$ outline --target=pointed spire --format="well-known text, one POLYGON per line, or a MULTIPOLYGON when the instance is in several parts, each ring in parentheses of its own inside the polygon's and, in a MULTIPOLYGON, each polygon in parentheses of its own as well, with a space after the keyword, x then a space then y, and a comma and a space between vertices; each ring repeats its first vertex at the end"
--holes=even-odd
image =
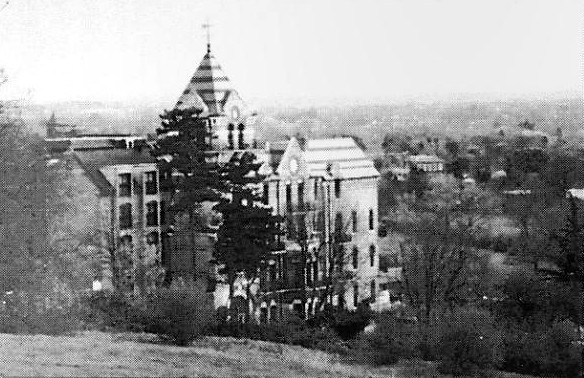
POLYGON ((202 28, 206 30, 207 44, 207 54, 210 54, 211 52, 211 43, 210 30, 212 26, 209 22, 208 19, 206 23, 202 25, 202 28))

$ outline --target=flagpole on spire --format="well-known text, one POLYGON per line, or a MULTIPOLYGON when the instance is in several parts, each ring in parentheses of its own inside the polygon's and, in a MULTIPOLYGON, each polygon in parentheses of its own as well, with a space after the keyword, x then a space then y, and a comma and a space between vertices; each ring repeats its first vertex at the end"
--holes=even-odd
POLYGON ((202 28, 206 30, 207 46, 207 53, 210 53, 211 51, 211 41, 210 30, 212 26, 207 19, 207 22, 202 25, 202 28))

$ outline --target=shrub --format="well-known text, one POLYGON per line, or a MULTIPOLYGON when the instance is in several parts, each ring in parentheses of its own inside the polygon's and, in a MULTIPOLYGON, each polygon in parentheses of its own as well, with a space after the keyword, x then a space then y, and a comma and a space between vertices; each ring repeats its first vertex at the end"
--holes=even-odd
POLYGON ((266 324, 257 324, 252 322, 244 324, 232 321, 227 321, 219 323, 213 328, 213 334, 220 336, 229 336, 239 338, 246 338, 258 340, 302 346, 307 348, 323 350, 330 352, 340 353, 344 352, 341 341, 337 334, 331 329, 325 326, 320 326, 310 325, 303 320, 297 317, 292 317, 284 322, 277 322, 266 324))
POLYGON ((33 294, 25 292, 16 292, 3 296, 0 312, 0 332, 20 334, 45 334, 52 335, 69 334, 81 328, 81 323, 79 319, 79 302, 72 298, 65 298, 54 295, 33 294))
POLYGON ((361 335, 356 344, 355 353, 355 357, 359 360, 375 365, 388 365, 396 363, 401 358, 413 358, 419 356, 418 346, 419 342, 419 336, 416 325, 401 319, 397 318, 391 314, 381 314, 376 321, 373 333, 361 335))
POLYGON ((462 308, 456 310, 447 318, 442 327, 438 344, 438 352, 440 360, 439 368, 440 372, 456 375, 471 375, 497 367, 501 361, 502 341, 501 335, 495 326, 494 320, 487 311, 470 308, 462 308))
POLYGON ((86 310, 83 315, 83 319, 88 327, 100 330, 107 330, 112 329, 118 331, 140 332, 144 330, 143 316, 140 313, 135 301, 130 296, 117 292, 100 291, 94 292, 84 298, 84 309, 86 310))
POLYGON ((576 327, 573 323, 565 321, 555 323, 547 329, 537 332, 522 332, 510 328, 505 335, 505 351, 503 369, 520 373, 561 377, 576 377, 580 371, 580 349, 575 343, 577 339, 576 327))
POLYGON ((356 338, 370 322, 372 318, 372 312, 367 303, 361 303, 356 310, 352 311, 341 309, 331 306, 326 306, 323 312, 319 313, 313 318, 308 321, 309 326, 316 327, 326 327, 334 330, 343 341, 351 340, 356 338))
POLYGON ((204 289, 198 286, 184 286, 159 289, 153 293, 142 303, 137 304, 142 321, 145 326, 145 331, 154 333, 161 337, 169 340, 178 345, 185 346, 208 331, 214 322, 214 313, 212 304, 204 289))

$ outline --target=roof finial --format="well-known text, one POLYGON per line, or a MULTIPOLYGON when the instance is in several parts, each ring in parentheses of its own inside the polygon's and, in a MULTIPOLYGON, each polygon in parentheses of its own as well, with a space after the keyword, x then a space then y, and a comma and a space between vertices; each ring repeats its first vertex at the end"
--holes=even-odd
POLYGON ((207 44, 207 53, 210 53, 211 51, 210 31, 210 30, 212 26, 209 22, 208 19, 202 26, 202 28, 206 30, 207 44))

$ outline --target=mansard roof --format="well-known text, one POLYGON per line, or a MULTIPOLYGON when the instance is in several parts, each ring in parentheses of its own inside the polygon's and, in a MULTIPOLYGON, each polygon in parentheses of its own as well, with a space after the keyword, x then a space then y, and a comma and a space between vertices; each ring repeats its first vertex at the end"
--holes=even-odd
POLYGON ((347 179, 356 178, 378 177, 380 174, 374 166, 373 162, 357 144, 353 138, 347 137, 341 138, 334 138, 307 140, 305 146, 305 158, 310 169, 311 175, 324 175, 332 173, 335 177, 347 179))
MULTIPOLYGON (((331 177, 347 179, 378 177, 380 174, 374 166, 373 162, 357 144, 353 138, 328 138, 322 139, 307 140, 303 145, 302 154, 302 159, 311 177, 331 177)), ((268 152, 269 157, 267 163, 271 165, 276 172, 286 170, 288 166, 286 160, 287 153, 280 148, 273 148, 282 144, 271 143, 268 152)), ((300 145, 294 137, 287 144, 286 151, 297 148, 300 145)))

